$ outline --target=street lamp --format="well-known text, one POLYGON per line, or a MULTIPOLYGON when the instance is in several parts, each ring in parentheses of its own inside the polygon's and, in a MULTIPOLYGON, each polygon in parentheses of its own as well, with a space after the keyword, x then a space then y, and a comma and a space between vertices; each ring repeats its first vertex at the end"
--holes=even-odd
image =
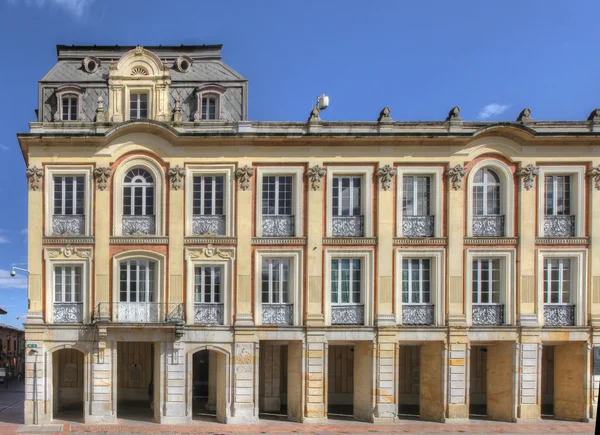
POLYGON ((10 272, 10 276, 13 277, 17 276, 16 275, 16 270, 22 271, 28 273, 26 274, 30 274, 30 271, 26 269, 21 268, 13 266, 10 272))

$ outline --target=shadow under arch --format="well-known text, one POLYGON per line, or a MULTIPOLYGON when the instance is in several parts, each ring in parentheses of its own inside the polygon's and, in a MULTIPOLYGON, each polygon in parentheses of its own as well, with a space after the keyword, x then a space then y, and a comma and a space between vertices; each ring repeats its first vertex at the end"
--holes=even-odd
POLYGON ((89 350, 76 344, 62 344, 46 351, 46 373, 52 376, 47 376, 48 386, 46 393, 49 404, 48 409, 52 420, 83 423, 89 407, 88 393, 90 388, 88 380, 90 379, 88 368, 89 350))

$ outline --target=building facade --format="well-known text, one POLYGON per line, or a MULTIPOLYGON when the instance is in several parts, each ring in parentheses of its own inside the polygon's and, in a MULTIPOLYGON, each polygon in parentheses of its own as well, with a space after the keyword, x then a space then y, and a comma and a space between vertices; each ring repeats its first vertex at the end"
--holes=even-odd
POLYGON ((5 369, 5 376, 9 379, 17 379, 24 376, 24 366, 25 362, 24 355, 24 331, 9 325, 4 324, 0 324, 0 367, 5 369))
POLYGON ((39 83, 38 119, 18 137, 27 167, 29 194, 29 311, 25 331, 27 343, 37 344, 37 354, 27 354, 26 423, 47 423, 67 410, 87 422, 112 422, 136 410, 162 423, 187 423, 206 411, 225 423, 256 422, 263 413, 281 413, 298 422, 322 422, 332 415, 345 413, 369 422, 393 422, 407 413, 435 422, 485 415, 490 419, 517 422, 552 415, 559 419, 586 420, 595 417, 600 366, 600 178, 600 109, 584 121, 535 121, 526 108, 515 122, 463 122, 457 106, 440 122, 396 122, 386 107, 375 122, 324 122, 315 108, 306 122, 257 122, 247 121, 248 81, 221 61, 220 46, 144 47, 58 47, 58 62, 39 83))

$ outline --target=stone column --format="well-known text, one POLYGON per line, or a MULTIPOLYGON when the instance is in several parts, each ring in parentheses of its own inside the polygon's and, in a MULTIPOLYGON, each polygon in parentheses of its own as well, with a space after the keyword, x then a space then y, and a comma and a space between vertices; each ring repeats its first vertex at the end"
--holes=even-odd
MULTIPOLYGON (((164 355, 161 364, 161 382, 154 387, 163 390, 161 383, 163 382, 165 394, 160 403, 161 415, 160 424, 185 424, 188 422, 186 418, 186 399, 184 353, 184 344, 178 339, 173 342, 164 342, 160 344, 160 350, 156 349, 155 352, 160 352, 160 355, 164 355)), ((155 344, 157 349, 159 345, 155 344)))
POLYGON ((465 311, 463 272, 464 265, 463 256, 463 249, 465 230, 464 226, 465 214, 465 204, 466 178, 461 175, 461 167, 456 167, 464 163, 457 161, 450 162, 450 172, 458 175, 451 177, 448 183, 448 203, 446 213, 448 223, 447 236, 448 241, 447 256, 453 260, 448 262, 447 268, 448 282, 447 280, 448 296, 448 326, 458 326, 465 325, 466 320, 465 311))
MULTIPOLYGON (((444 409, 445 405, 444 400, 444 374, 445 370, 444 357, 444 342, 424 342, 420 347, 420 398, 419 400, 420 418, 425 421, 444 422, 444 409)), ((464 374, 453 373, 454 382, 464 381, 464 374)))
POLYGON ((447 383, 448 395, 447 419, 467 419, 469 415, 468 404, 469 384, 468 380, 469 362, 469 344, 466 330, 461 329, 459 330, 451 330, 449 337, 449 356, 448 363, 449 367, 447 383))
POLYGON ((393 166, 393 160, 388 161, 380 161, 376 174, 378 179, 377 212, 377 265, 378 299, 376 303, 376 322, 378 326, 395 326, 395 319, 393 307, 393 288, 392 284, 393 268, 393 254, 394 226, 395 215, 394 211, 395 201, 394 201, 396 170, 393 166))
POLYGON ((306 409, 304 417, 304 422, 313 423, 323 423, 327 421, 327 351, 326 337, 322 332, 312 331, 308 330, 306 334, 307 351, 306 360, 306 386, 305 395, 306 409))
POLYGON ((237 277, 235 325, 248 326, 253 326, 253 322, 251 273, 252 263, 252 251, 251 240, 253 231, 252 230, 253 203, 253 197, 252 193, 254 182, 252 163, 248 160, 239 160, 237 172, 236 170, 237 184, 237 244, 236 264, 237 272, 237 277))
MULTIPOLYGON (((323 257, 322 240, 324 233, 323 222, 325 190, 324 185, 326 178, 322 160, 313 159, 309 161, 306 180, 303 180, 308 183, 307 198, 307 208, 306 217, 308 224, 306 258, 307 264, 307 312, 305 316, 305 324, 309 327, 322 327, 324 323, 322 300, 323 291, 322 286, 323 279, 322 274, 323 257)), ((317 155, 319 150, 315 150, 312 155, 317 155)))
POLYGON ((354 406, 354 418, 363 421, 373 422, 373 410, 375 406, 374 399, 374 390, 373 367, 376 356, 376 345, 371 342, 359 341, 354 347, 354 372, 353 376, 354 382, 353 400, 354 406))
POLYGON ((237 423, 246 424, 258 422, 258 374, 259 344, 255 343, 253 334, 248 334, 236 333, 234 346, 233 394, 233 411, 228 423, 237 423))
POLYGON ((498 342, 493 345, 487 347, 487 413, 488 419, 492 420, 512 422, 516 421, 514 413, 514 388, 515 384, 514 379, 515 374, 514 365, 514 354, 516 350, 516 345, 512 342, 498 342))
POLYGON ((539 335, 522 335, 521 340, 519 360, 520 360, 519 369, 519 403, 517 421, 535 419, 540 419, 541 415, 541 376, 541 368, 542 346, 539 340, 539 335))
POLYGON ((209 355, 208 368, 209 373, 208 378, 208 398, 207 402, 206 409, 210 411, 215 411, 217 402, 217 353, 213 351, 209 351, 208 354, 209 355))
POLYGON ((395 378, 398 356, 395 351, 397 338, 395 331, 378 330, 376 366, 375 399, 375 409, 373 419, 375 423, 387 423, 396 421, 396 399, 398 395, 396 390, 397 382, 395 378))

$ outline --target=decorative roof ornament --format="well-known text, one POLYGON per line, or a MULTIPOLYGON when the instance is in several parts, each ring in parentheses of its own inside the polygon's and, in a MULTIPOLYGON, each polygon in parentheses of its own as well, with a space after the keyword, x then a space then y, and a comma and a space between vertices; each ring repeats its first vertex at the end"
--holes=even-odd
POLYGON ((447 174, 452 184, 452 188, 455 190, 459 190, 461 188, 462 180, 466 173, 466 169, 463 165, 457 164, 455 167, 448 169, 447 174))
POLYGON ((326 174, 326 169, 322 167, 317 164, 311 168, 306 171, 306 175, 311 183, 311 189, 315 191, 319 190, 321 186, 321 180, 326 174))
POLYGON ((386 105, 381 111, 377 120, 377 122, 382 123, 390 123, 394 121, 391 117, 391 113, 390 108, 386 105))
POLYGON ((447 117, 446 120, 447 121, 461 121, 462 119, 460 116, 460 110, 459 106, 454 106, 449 112, 447 117))
POLYGON ((102 96, 100 94, 97 99, 96 118, 96 122, 100 122, 101 123, 106 122, 106 118, 104 106, 104 100, 102 96))
POLYGON ((29 186, 29 190, 36 191, 40 190, 41 186, 41 182, 44 175, 44 171, 42 168, 38 168, 35 166, 28 167, 26 171, 26 176, 28 180, 29 186))
POLYGON ((381 182, 381 186, 382 190, 386 191, 391 189, 392 185, 392 178, 396 175, 397 171, 396 169, 389 165, 385 165, 377 170, 376 174, 378 178, 379 178, 381 182))
POLYGON ((134 56, 142 56, 144 54, 144 50, 143 46, 139 45, 137 46, 136 46, 134 54, 136 55, 134 56))
POLYGON ((171 184, 171 188, 174 190, 180 190, 182 187, 182 181, 185 176, 186 172, 184 168, 178 165, 169 169, 167 173, 170 178, 171 184))
POLYGON ((591 121, 595 123, 600 123, 600 108, 597 108, 593 110, 592 111, 588 117, 587 121, 591 121))
POLYGON ((94 179, 96 180, 96 184, 97 190, 103 191, 107 189, 108 185, 108 180, 110 177, 112 170, 108 167, 97 167, 93 172, 94 179))
POLYGON ((520 113, 517 118, 517 122, 525 123, 534 121, 533 120, 531 116, 531 110, 528 108, 524 108, 520 113))
POLYGON ((245 165, 245 166, 238 168, 235 173, 237 179, 239 183, 240 189, 244 191, 250 189, 250 182, 252 177, 254 173, 254 168, 245 165))
POLYGON ((311 111, 307 122, 310 123, 317 123, 321 122, 320 113, 318 108, 316 107, 314 107, 311 111))
POLYGON ((534 166, 533 164, 530 164, 520 169, 516 173, 516 175, 522 178, 524 187, 527 190, 529 190, 533 187, 535 180, 539 173, 539 167, 534 166))
POLYGON ((183 118, 181 106, 181 98, 178 94, 175 100, 175 106, 173 112, 173 121, 177 123, 183 122, 183 118))
POLYGON ((589 171, 587 173, 588 176, 593 178, 594 184, 596 190, 600 190, 600 165, 596 166, 598 167, 594 167, 589 171))

